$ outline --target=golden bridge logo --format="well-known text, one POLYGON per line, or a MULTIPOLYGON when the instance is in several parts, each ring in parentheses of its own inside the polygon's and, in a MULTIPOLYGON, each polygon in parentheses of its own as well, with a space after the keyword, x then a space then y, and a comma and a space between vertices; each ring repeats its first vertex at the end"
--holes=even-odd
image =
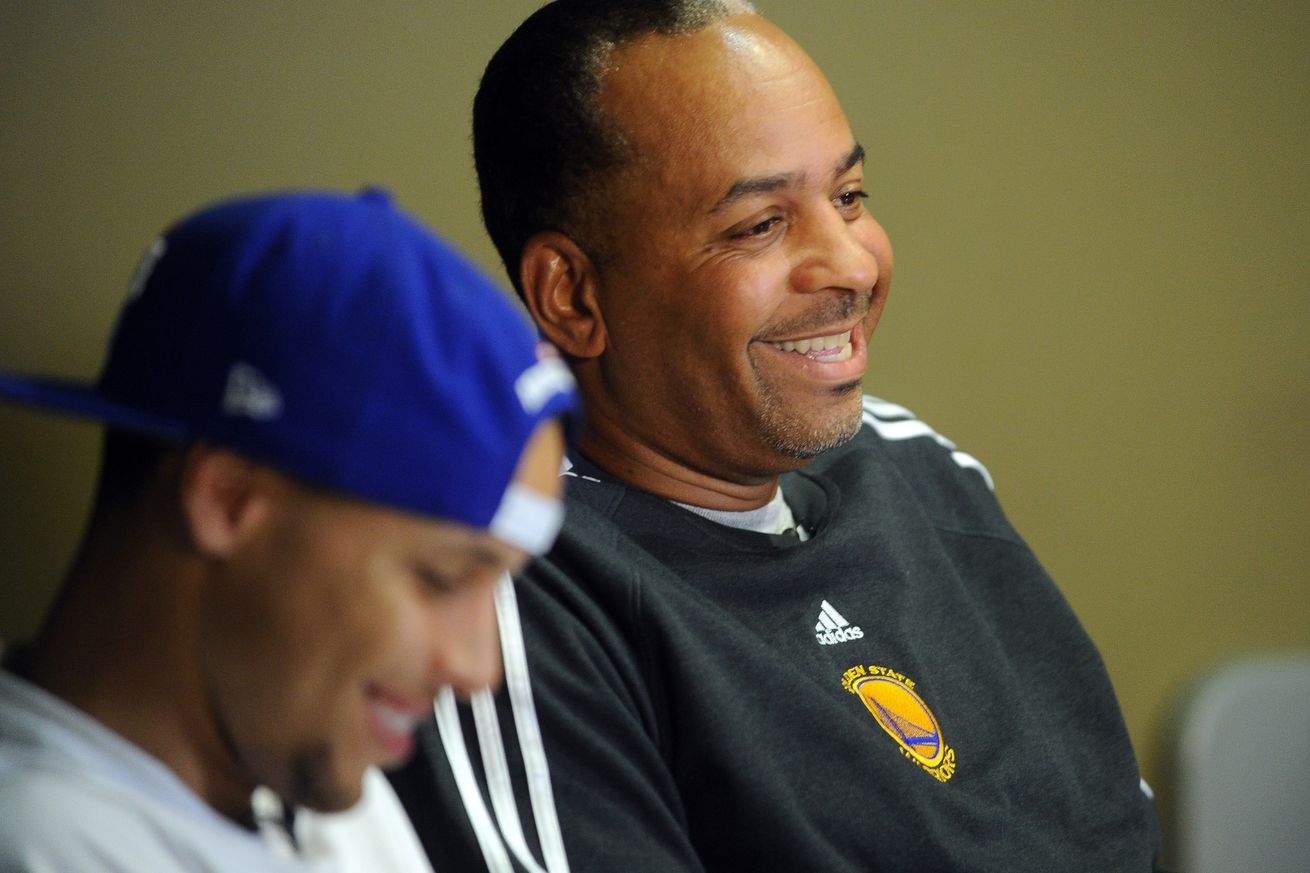
POLYGON ((881 727, 899 746, 903 755, 941 782, 946 782, 954 775, 956 764, 955 751, 944 742, 937 719, 925 702, 914 690, 915 682, 887 667, 857 665, 846 671, 842 679, 843 688, 859 697, 881 727))

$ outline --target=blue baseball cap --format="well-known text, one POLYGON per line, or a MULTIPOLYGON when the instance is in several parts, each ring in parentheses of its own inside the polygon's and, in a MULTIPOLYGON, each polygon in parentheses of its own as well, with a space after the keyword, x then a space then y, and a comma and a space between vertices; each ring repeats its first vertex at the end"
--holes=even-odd
POLYGON ((578 400, 571 372, 505 294, 463 256, 393 204, 386 192, 368 188, 355 196, 319 191, 273 193, 220 202, 183 219, 152 244, 135 274, 101 374, 94 384, 0 373, 0 394, 13 400, 105 421, 109 426, 182 442, 203 438, 310 483, 350 496, 487 530, 534 553, 546 548, 558 528, 560 507, 509 486, 522 451, 540 421, 577 409, 578 400))

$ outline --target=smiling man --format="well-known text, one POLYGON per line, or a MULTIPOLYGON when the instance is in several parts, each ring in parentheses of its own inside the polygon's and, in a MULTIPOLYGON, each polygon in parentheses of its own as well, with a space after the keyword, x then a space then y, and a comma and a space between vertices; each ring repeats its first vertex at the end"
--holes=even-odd
POLYGON ((531 16, 490 60, 474 106, 474 140, 485 222, 515 284, 543 332, 565 352, 586 400, 585 424, 572 463, 568 521, 555 548, 528 567, 504 635, 508 695, 474 698, 472 718, 441 712, 420 756, 394 779, 437 869, 637 871, 1150 871, 1157 827, 1110 683, 1096 650, 1045 571, 1002 515, 985 468, 898 406, 861 395, 870 344, 893 277, 889 239, 865 206, 866 157, 824 75, 791 39, 743 3, 712 0, 558 0, 531 16), (449 810, 467 808, 470 827, 452 832, 449 810))
POLYGON ((2 374, 0 392, 14 400, 104 420, 108 426, 100 484, 88 530, 45 626, 32 644, 7 651, 0 682, 0 867, 4 871, 242 871, 303 869, 380 871, 427 868, 418 846, 355 839, 390 825, 395 796, 371 767, 398 765, 412 754, 415 728, 439 695, 464 695, 498 681, 501 669, 493 601, 505 575, 550 544, 560 524, 561 413, 574 405, 573 380, 559 359, 543 352, 526 320, 468 263, 374 190, 356 196, 311 192, 268 195, 219 203, 179 223, 150 248, 117 326, 104 370, 94 387, 2 374), (344 811, 360 799, 370 785, 366 822, 294 813, 344 811))
POLYGON ((728 53, 718 28, 707 28, 678 39, 646 36, 614 50, 611 70, 596 98, 598 110, 613 120, 633 158, 610 170, 606 207, 572 235, 543 233, 526 241, 521 268, 532 288, 528 300, 543 327, 568 343, 591 408, 583 452, 609 470, 621 470, 631 484, 686 502, 722 509, 754 508, 774 495, 777 475, 850 439, 860 425, 860 382, 867 360, 867 342, 882 310, 891 276, 891 249, 884 232, 863 206, 863 158, 831 90, 806 57, 771 33, 762 19, 751 18, 728 53))

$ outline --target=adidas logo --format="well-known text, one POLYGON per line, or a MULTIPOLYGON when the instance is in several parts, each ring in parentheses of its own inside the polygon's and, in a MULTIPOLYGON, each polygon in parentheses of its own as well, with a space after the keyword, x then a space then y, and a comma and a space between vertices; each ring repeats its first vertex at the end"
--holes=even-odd
POLYGON ((864 634, 860 627, 851 625, 827 600, 823 600, 819 614, 819 620, 815 627, 817 641, 822 645, 832 645, 844 642, 863 638, 864 634))

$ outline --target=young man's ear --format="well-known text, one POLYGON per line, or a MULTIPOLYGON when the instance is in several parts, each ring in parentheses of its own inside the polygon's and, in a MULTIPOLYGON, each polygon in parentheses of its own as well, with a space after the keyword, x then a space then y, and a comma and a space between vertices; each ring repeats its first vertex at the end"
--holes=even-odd
POLYGON ((605 349, 606 331, 597 300, 597 277, 593 261, 569 236, 556 231, 544 231, 533 235, 524 246, 520 261, 520 280, 527 306, 542 333, 565 354, 577 358, 595 358, 605 349))
POLYGON ((183 458, 179 487, 185 525, 193 546, 207 556, 221 558, 230 555, 266 514, 269 507, 268 478, 256 464, 232 452, 203 443, 196 443, 187 450, 183 458))

